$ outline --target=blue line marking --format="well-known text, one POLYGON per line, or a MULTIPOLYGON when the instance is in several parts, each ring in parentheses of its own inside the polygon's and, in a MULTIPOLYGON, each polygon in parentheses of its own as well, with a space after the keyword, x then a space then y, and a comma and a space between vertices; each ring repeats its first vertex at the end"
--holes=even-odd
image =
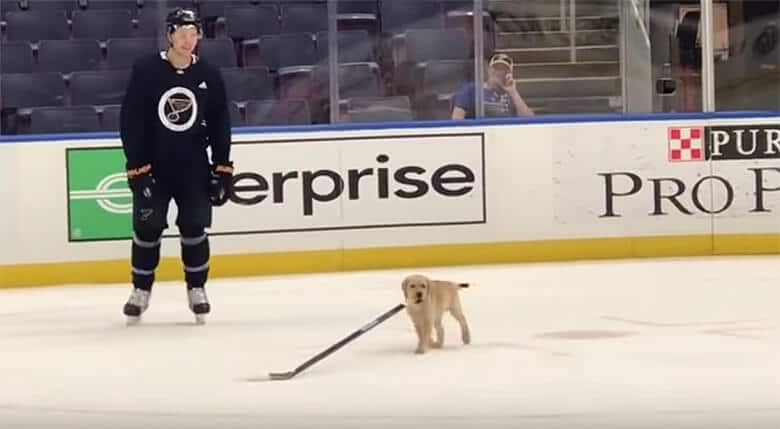
MULTIPOLYGON (((233 128, 233 135, 283 133, 302 133, 340 131, 387 130, 475 127, 506 125, 566 124, 620 122, 674 121, 687 120, 748 119, 780 119, 780 111, 730 111, 724 112, 662 113, 627 114, 606 114, 590 115, 586 114, 548 115, 529 117, 497 118, 489 118, 474 120, 454 120, 354 123, 283 126, 243 127, 233 128)), ((119 139, 119 132, 89 132, 85 133, 8 135, 0 135, 0 143, 21 143, 84 140, 119 139)))

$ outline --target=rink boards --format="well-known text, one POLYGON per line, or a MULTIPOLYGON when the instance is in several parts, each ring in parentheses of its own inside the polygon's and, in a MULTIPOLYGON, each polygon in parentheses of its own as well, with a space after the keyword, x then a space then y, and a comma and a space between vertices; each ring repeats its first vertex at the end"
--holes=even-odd
MULTIPOLYGON (((780 248, 780 117, 759 114, 749 117, 741 114, 630 118, 594 118, 587 122, 570 122, 564 118, 538 118, 538 122, 491 121, 458 126, 422 123, 410 128, 354 127, 239 131, 234 134, 235 190, 228 205, 215 209, 211 232, 212 276, 227 276, 466 264, 583 259, 724 254, 777 253, 780 248)), ((0 192, 3 202, 3 220, 0 224, 0 287, 125 281, 129 278, 130 197, 123 174, 124 160, 119 140, 114 135, 91 135, 44 141, 3 141, 0 145, 0 192)), ((175 226, 167 231, 158 279, 180 279, 179 248, 175 226)), ((175 206, 171 207, 169 224, 175 225, 175 206)))

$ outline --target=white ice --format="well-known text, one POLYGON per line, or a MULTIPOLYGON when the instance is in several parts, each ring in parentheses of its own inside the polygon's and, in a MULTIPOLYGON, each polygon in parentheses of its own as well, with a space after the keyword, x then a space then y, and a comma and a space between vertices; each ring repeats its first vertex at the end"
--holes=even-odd
POLYGON ((129 286, 74 286, 0 291, 0 428, 8 428, 374 428, 704 428, 767 429, 780 427, 780 257, 755 257, 620 261, 404 270, 213 280, 208 289, 214 310, 205 326, 193 325, 182 283, 159 283, 153 292, 151 305, 141 325, 127 328, 120 310, 129 293, 129 286), (455 320, 445 318, 446 347, 421 356, 413 353, 416 343, 411 324, 404 311, 290 381, 246 381, 291 369, 401 301, 400 279, 412 270, 473 284, 462 296, 474 343, 463 347, 455 320))

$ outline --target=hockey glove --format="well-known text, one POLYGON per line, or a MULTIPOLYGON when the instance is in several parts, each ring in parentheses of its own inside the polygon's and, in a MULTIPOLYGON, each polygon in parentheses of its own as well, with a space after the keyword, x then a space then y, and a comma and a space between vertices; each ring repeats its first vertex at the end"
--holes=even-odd
POLYGON ((214 165, 210 173, 209 188, 209 197, 213 206, 222 206, 228 201, 232 187, 233 165, 232 161, 227 163, 214 165))
POLYGON ((127 174, 128 185, 133 193, 148 200, 152 199, 152 192, 155 182, 153 175, 152 177, 151 168, 152 168, 150 164, 146 164, 134 169, 128 169, 127 174))

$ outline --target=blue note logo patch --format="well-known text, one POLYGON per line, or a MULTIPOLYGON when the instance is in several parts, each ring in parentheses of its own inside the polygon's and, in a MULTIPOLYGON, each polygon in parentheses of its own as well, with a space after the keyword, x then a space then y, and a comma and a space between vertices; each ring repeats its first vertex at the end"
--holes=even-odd
POLYGON ((198 115, 198 107, 196 97, 192 91, 183 87, 173 87, 165 92, 161 97, 158 104, 158 116, 162 124, 171 131, 178 132, 183 132, 189 130, 193 125, 198 115))

